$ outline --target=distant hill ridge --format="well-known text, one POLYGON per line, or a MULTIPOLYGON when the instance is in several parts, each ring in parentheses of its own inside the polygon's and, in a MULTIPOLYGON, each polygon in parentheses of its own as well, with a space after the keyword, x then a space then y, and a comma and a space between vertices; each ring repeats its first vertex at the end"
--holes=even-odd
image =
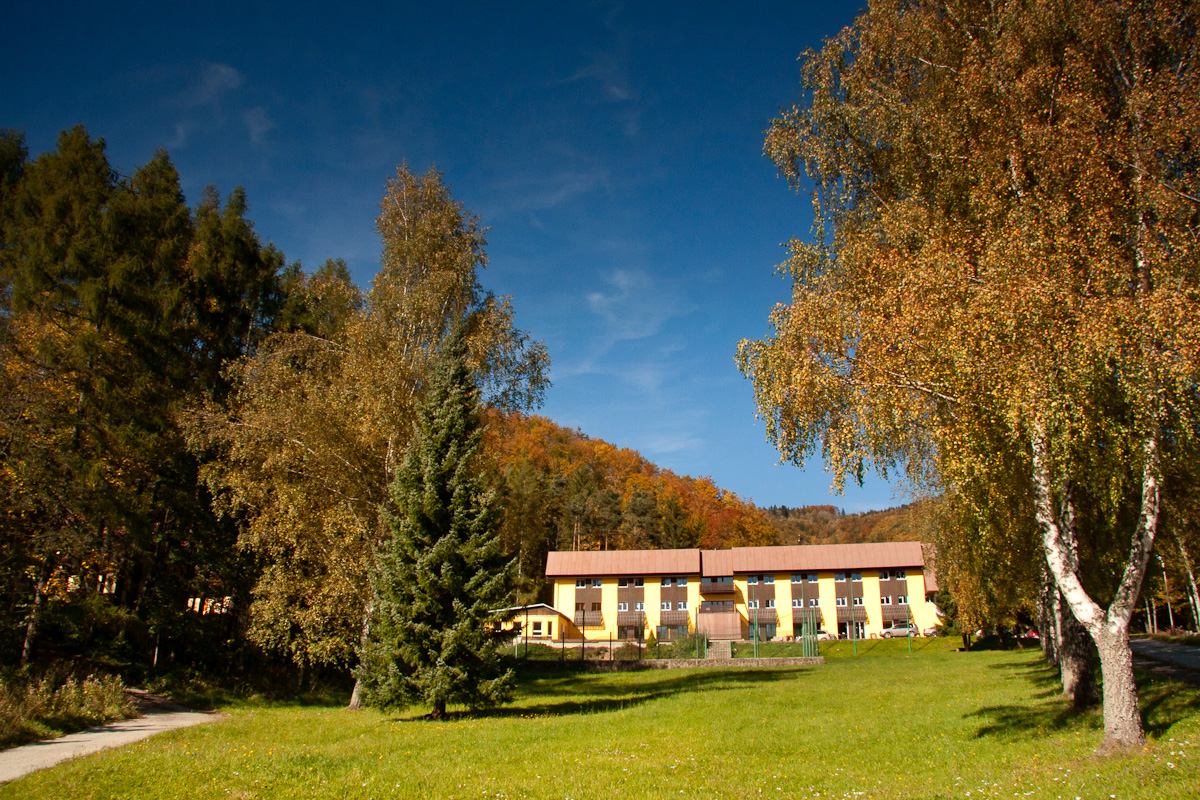
POLYGON ((870 543, 905 541, 929 541, 931 536, 928 501, 921 500, 890 509, 860 513, 848 514, 834 505, 818 505, 793 508, 785 506, 774 506, 764 509, 769 523, 778 531, 781 544, 797 544, 804 545, 870 543))

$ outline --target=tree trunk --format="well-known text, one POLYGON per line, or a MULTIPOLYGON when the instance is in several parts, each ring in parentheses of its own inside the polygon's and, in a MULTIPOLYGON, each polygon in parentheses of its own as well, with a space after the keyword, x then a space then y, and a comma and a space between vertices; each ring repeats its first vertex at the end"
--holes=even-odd
POLYGON ((1058 590, 1048 566, 1043 558, 1041 566, 1041 589, 1038 600, 1038 627, 1041 644, 1045 657, 1050 664, 1059 666, 1059 649, 1058 644, 1060 636, 1059 619, 1059 606, 1061 602, 1061 594, 1058 590))
MULTIPOLYGON (((1098 702, 1093 648, 1086 630, 1074 616, 1065 598, 1056 585, 1052 588, 1055 595, 1053 606, 1055 615, 1057 662, 1064 696, 1070 699, 1077 710, 1089 708, 1098 702)), ((1059 505, 1059 528, 1067 567, 1074 575, 1079 573, 1078 544, 1072 486, 1067 481, 1061 493, 1059 505)), ((1049 562, 1044 560, 1045 569, 1052 574, 1049 562)))
POLYGON ((1134 677, 1132 653, 1128 645, 1128 625, 1103 628, 1096 640, 1103 676, 1103 699, 1105 734, 1097 755, 1116 753, 1144 744, 1145 740, 1139 709, 1138 696, 1134 677))
MULTIPOLYGON (((351 697, 348 706, 348 710, 361 710, 362 704, 363 676, 357 674, 351 697)), ((362 628, 361 639, 364 648, 370 634, 370 623, 373 611, 373 604, 369 600, 364 607, 364 616, 362 628)))
POLYGON ((361 697, 363 681, 361 677, 357 677, 353 688, 351 697, 348 706, 348 710, 361 710, 362 706, 362 701, 361 697))
POLYGON ((1187 592, 1193 620, 1193 630, 1200 633, 1200 592, 1197 587, 1193 566, 1188 552, 1180 536, 1176 530, 1175 538, 1188 581, 1187 592))
POLYGON ((28 664, 33 655, 38 628, 40 623, 45 603, 45 591, 52 569, 51 558, 46 556, 34 588, 34 601, 30 612, 19 664, 23 667, 28 664))
POLYGON ((1104 754, 1140 747, 1145 741, 1132 671, 1132 656, 1128 640, 1128 626, 1145 574, 1156 531, 1159 514, 1159 462, 1157 432, 1149 434, 1144 443, 1141 505, 1138 522, 1121 581, 1108 608, 1103 610, 1087 593, 1076 570, 1070 567, 1070 554, 1052 504, 1052 486, 1045 433, 1040 424, 1034 426, 1031 437, 1035 512, 1042 535, 1046 559, 1058 585, 1074 616, 1085 628, 1099 650, 1104 686, 1105 737, 1097 753, 1104 754))
POLYGON ((1064 696, 1070 699, 1077 710, 1092 708, 1099 700, 1094 655, 1095 649, 1087 631, 1074 616, 1066 603, 1062 601, 1055 604, 1060 617, 1059 621, 1058 662, 1064 696))

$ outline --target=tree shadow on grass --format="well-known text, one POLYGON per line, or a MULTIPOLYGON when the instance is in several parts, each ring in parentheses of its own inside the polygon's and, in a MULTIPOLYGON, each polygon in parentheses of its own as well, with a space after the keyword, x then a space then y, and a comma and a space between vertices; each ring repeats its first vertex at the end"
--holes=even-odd
MULTIPOLYGON (((977 738, 992 736, 1004 737, 1035 736, 1079 726, 1095 731, 1103 730, 1102 709, 1099 705, 1089 710, 1076 710, 1066 698, 1050 699, 1061 694, 1061 682, 1053 665, 1039 663, 1035 665, 1009 663, 992 665, 995 670, 1013 670, 1014 676, 1041 689, 1031 695, 1028 704, 1014 704, 982 708, 968 715, 985 721, 976 734, 977 738)), ((1179 722, 1200 714, 1200 691, 1175 681, 1167 680, 1139 671, 1137 675, 1138 694, 1144 729, 1149 736, 1161 736, 1179 722)))
POLYGON ((965 716, 985 721, 976 732, 976 738, 996 737, 1009 739, 1023 737, 1039 737, 1043 735, 1081 726, 1091 730, 1099 730, 1103 728, 1102 719, 1096 709, 1077 711, 1067 700, 1056 702, 1038 702, 1027 705, 1014 704, 985 707, 965 716))
MULTIPOLYGON (((647 702, 685 693, 740 690, 793 679, 811 671, 810 666, 768 670, 671 670, 669 674, 649 676, 645 673, 635 673, 642 679, 634 683, 626 679, 628 674, 576 674, 522 681, 520 694, 528 702, 481 711, 461 710, 450 711, 443 720, 490 719, 572 715, 610 712, 636 707, 647 702)), ((393 722, 424 721, 426 717, 394 719, 393 722)))
POLYGON ((1044 661, 1040 660, 1034 663, 1010 662, 992 664, 989 668, 993 670, 1011 672, 1010 679, 1019 680, 1032 684, 1037 690, 1031 695, 1031 699, 1042 700, 1061 695, 1062 689, 1061 680, 1054 666, 1044 661))
POLYGON ((1137 671, 1137 681, 1140 705, 1145 730, 1148 735, 1161 736, 1181 720, 1200 716, 1200 690, 1178 681, 1162 678, 1144 671, 1137 671))
POLYGON ((1039 661, 1034 663, 1022 662, 1008 662, 989 665, 990 670, 1010 673, 1009 678, 1032 686, 1034 690, 1028 697, 1028 702, 985 707, 966 715, 984 721, 976 733, 976 738, 993 737, 1014 738, 1028 736, 1039 736, 1080 726, 1095 730, 1102 728, 1102 720, 1095 709, 1077 710, 1068 700, 1061 698, 1061 682, 1055 668, 1047 663, 1039 661))

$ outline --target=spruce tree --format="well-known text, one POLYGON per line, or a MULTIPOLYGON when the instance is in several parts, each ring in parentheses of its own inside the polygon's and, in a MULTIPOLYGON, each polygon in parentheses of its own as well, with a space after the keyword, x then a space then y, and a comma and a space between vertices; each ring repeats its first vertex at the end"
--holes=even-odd
POLYGON ((496 495, 481 484, 474 467, 483 432, 478 389, 467 361, 467 340, 461 327, 446 340, 433 366, 427 390, 418 408, 414 434, 391 489, 396 514, 388 514, 392 537, 378 552, 372 578, 373 614, 362 648, 359 672, 366 704, 395 708, 417 703, 432 706, 430 718, 444 718, 447 702, 462 703, 475 710, 506 702, 512 695, 513 675, 501 660, 493 627, 498 618, 494 611, 511 601, 515 562, 502 555, 496 495))

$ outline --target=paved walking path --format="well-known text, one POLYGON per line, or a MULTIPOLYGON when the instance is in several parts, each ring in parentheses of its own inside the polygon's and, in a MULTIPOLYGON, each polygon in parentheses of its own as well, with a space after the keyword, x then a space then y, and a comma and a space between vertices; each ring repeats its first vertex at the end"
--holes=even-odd
POLYGON ((196 725, 224 718, 221 714, 191 711, 163 699, 141 692, 135 692, 135 703, 144 716, 92 728, 55 739, 38 742, 0 752, 0 783, 11 781, 37 770, 53 766, 66 760, 134 742, 164 731, 196 725))
POLYGON ((1137 664, 1151 668, 1160 673, 1196 685, 1200 685, 1200 647, 1177 644, 1150 639, 1130 639, 1130 645, 1135 657, 1135 662, 1142 659, 1152 659, 1155 663, 1137 664))

